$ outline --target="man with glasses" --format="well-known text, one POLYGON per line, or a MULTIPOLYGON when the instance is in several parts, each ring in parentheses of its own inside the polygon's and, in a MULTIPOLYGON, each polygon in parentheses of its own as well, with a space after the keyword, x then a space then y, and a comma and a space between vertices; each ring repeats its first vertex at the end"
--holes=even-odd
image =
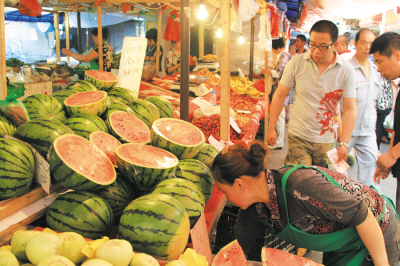
POLYGON ((378 151, 375 132, 377 115, 376 108, 376 102, 380 92, 383 88, 382 80, 380 75, 377 71, 377 68, 369 58, 370 46, 377 36, 370 29, 362 29, 356 34, 355 41, 356 54, 348 61, 353 67, 356 75, 357 115, 356 123, 349 143, 349 150, 354 146, 358 167, 358 180, 364 184, 369 186, 374 184, 373 178, 376 167, 376 163, 378 151))
POLYGON ((326 152, 334 148, 337 137, 337 129, 339 116, 338 107, 339 102, 343 100, 343 117, 341 138, 338 148, 338 161, 347 159, 347 148, 357 116, 355 82, 355 75, 354 70, 348 62, 341 59, 335 50, 337 44, 338 30, 335 24, 326 20, 322 20, 315 23, 310 30, 310 51, 291 59, 286 66, 278 88, 271 104, 271 110, 269 128, 267 139, 270 145, 275 145, 277 136, 275 128, 283 103, 291 88, 294 88, 295 98, 292 114, 289 124, 288 145, 288 151, 284 164, 318 165, 327 168, 327 156, 326 152))

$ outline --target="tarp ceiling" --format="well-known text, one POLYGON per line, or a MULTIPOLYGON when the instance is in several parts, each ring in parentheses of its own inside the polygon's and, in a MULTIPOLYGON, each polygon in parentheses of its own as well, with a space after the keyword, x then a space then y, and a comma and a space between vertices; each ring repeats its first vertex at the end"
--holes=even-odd
MULTIPOLYGON (((21 14, 20 14, 18 10, 13 11, 5 12, 5 20, 8 21, 32 22, 49 22, 53 24, 54 24, 54 16, 52 13, 42 12, 41 16, 35 17, 26 16, 21 14)), ((59 23, 62 24, 64 20, 64 12, 60 12, 59 15, 59 23)))

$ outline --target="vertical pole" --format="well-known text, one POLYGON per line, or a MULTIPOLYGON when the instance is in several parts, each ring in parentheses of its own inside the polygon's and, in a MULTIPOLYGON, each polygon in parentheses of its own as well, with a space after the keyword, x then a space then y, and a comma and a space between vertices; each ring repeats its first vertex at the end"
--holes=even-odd
MULTIPOLYGON (((69 20, 69 16, 68 12, 65 12, 65 28, 66 44, 66 49, 70 49, 70 41, 69 36, 70 38, 69 20)), ((67 56, 67 62, 71 61, 70 60, 70 56, 67 56)))
POLYGON ((204 20, 200 20, 199 31, 199 58, 202 58, 204 55, 204 20))
POLYGON ((59 14, 57 10, 54 14, 54 23, 56 39, 56 52, 57 62, 60 62, 60 42, 59 25, 59 14))
POLYGON ((7 95, 7 91, 6 72, 6 65, 5 44, 5 21, 4 4, 4 0, 0 0, 0 85, 2 88, 0 91, 0 100, 4 100, 7 95))
POLYGON ((81 44, 82 40, 81 27, 81 12, 77 12, 77 30, 78 46, 78 53, 81 53, 82 51, 82 42, 81 44))
MULTIPOLYGON (((268 84, 268 75, 266 72, 265 77, 265 106, 264 125, 265 126, 264 133, 264 139, 265 145, 268 145, 267 140, 268 133, 269 129, 269 110, 268 112, 269 107, 268 84)), ((268 65, 269 51, 265 50, 264 53, 265 59, 264 57, 265 63, 265 67, 266 71, 268 69, 268 65)), ((267 167, 267 156, 265 157, 264 166, 267 167)), ((267 19, 269 19, 268 16, 267 19)))
POLYGON ((99 6, 97 7, 98 21, 98 42, 99 66, 99 70, 103 71, 103 45, 102 26, 102 17, 101 6, 99 6))
POLYGON ((230 17, 231 13, 231 9, 230 0, 221 0, 221 26, 222 30, 221 45, 221 85, 221 94, 220 98, 221 102, 221 112, 220 110, 221 123, 220 127, 221 131, 220 135, 222 140, 229 141, 230 133, 230 68, 230 55, 231 41, 230 26, 231 19, 230 17))
POLYGON ((250 43, 250 55, 249 72, 249 78, 252 82, 253 78, 254 54, 254 40, 255 22, 255 17, 252 17, 251 20, 251 26, 250 43))
POLYGON ((89 32, 87 28, 86 31, 86 49, 89 45, 89 32))
POLYGON ((189 62, 190 52, 190 29, 189 25, 190 9, 190 0, 181 0, 180 9, 181 37, 181 52, 180 83, 180 117, 182 120, 189 121, 189 76, 190 66, 189 62))
MULTIPOLYGON (((160 67, 159 67, 161 63, 159 55, 160 51, 161 34, 162 18, 162 7, 161 7, 159 12, 158 19, 157 35, 156 60, 156 73, 158 73, 160 67)), ((159 6, 161 6, 161 2, 159 0, 159 6)))

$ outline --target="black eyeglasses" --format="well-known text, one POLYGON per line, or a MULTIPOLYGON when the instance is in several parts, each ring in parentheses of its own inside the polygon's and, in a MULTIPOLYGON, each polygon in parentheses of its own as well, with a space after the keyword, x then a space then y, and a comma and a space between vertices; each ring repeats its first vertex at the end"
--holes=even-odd
POLYGON ((318 48, 322 51, 325 51, 332 47, 332 46, 334 43, 330 44, 332 45, 327 46, 318 46, 314 44, 310 44, 309 47, 310 45, 310 49, 314 50, 318 48))

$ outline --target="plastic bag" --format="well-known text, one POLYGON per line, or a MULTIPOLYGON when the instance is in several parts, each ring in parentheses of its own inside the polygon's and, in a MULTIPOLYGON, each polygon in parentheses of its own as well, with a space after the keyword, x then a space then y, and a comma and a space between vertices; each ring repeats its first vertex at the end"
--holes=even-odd
POLYGON ((19 3, 19 12, 24 15, 29 16, 35 17, 40 16, 42 11, 42 7, 38 2, 37 0, 21 0, 19 3))
POLYGON ((386 129, 393 130, 394 128, 394 113, 392 108, 392 111, 386 116, 384 121, 383 126, 386 129))
POLYGON ((30 118, 25 106, 21 101, 16 101, 16 96, 13 94, 7 97, 6 96, 6 100, 0 100, 0 108, 1 110, 4 114, 6 116, 13 121, 19 126, 30 121, 30 118))
POLYGON ((171 40, 175 42, 180 41, 180 38, 181 26, 179 22, 179 15, 177 11, 175 10, 171 12, 170 11, 170 15, 167 19, 167 24, 165 30, 164 36, 164 40, 169 41, 171 40))
POLYGON ((259 8, 259 7, 255 2, 254 0, 239 0, 238 10, 237 15, 238 13, 238 18, 242 21, 247 21, 251 19, 251 18, 255 16, 259 8))

